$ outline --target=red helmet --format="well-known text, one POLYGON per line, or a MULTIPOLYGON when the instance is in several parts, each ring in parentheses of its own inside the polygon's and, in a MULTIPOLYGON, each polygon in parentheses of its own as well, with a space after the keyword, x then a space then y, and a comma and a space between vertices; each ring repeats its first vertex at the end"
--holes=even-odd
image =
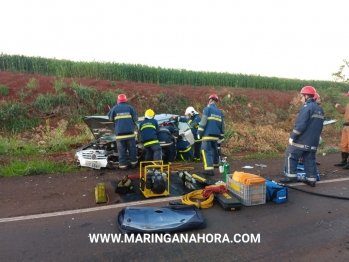
POLYGON ((122 102, 126 102, 127 100, 127 98, 125 94, 119 94, 118 97, 118 101, 117 99, 118 103, 122 102))
POLYGON ((218 101, 218 96, 215 94, 213 94, 209 96, 209 100, 212 99, 218 101))
POLYGON ((303 87, 300 93, 304 95, 315 95, 316 93, 316 91, 314 87, 310 86, 306 86, 304 87, 303 87))
POLYGON ((320 98, 320 96, 317 92, 316 94, 315 92, 314 99, 316 99, 320 98))

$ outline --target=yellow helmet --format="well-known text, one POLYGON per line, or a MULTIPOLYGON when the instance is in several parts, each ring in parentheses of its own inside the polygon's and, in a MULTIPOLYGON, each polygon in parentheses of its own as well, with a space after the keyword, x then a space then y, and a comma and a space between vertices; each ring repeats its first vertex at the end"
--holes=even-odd
POLYGON ((153 110, 152 109, 148 109, 147 111, 146 109, 145 116, 145 117, 149 119, 154 118, 155 114, 153 110))

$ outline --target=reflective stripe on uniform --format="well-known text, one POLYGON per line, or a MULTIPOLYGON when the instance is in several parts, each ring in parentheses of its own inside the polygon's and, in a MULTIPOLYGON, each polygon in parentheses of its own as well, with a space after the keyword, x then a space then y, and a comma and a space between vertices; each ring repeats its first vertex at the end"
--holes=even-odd
POLYGON ((132 118, 132 116, 130 115, 118 115, 114 117, 114 120, 123 119, 128 118, 132 118))
POLYGON ((209 136, 206 136, 202 137, 202 140, 214 140, 218 141, 220 139, 217 137, 209 136))
POLYGON ((146 146, 159 143, 159 141, 157 140, 151 140, 153 141, 149 141, 145 143, 144 142, 144 146, 146 146))
POLYGON ((222 122, 222 119, 217 117, 209 117, 206 119, 210 120, 219 121, 217 122, 222 122))
POLYGON ((116 136, 116 140, 124 139, 128 138, 132 138, 135 137, 135 134, 130 134, 128 135, 116 136))
POLYGON ((190 151, 191 149, 191 147, 186 148, 188 149, 182 150, 177 150, 181 153, 184 153, 190 151))
POLYGON ((292 146, 298 147, 296 148, 306 149, 317 150, 317 147, 310 147, 306 145, 295 143, 293 141, 292 146))
POLYGON ((156 129, 156 126, 152 124, 145 124, 141 127, 141 131, 142 130, 146 128, 152 128, 156 129))

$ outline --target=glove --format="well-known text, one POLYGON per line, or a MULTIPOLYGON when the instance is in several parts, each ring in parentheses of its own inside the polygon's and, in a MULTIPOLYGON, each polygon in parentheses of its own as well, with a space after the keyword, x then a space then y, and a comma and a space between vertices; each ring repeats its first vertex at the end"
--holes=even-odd
POLYGON ((293 143, 293 139, 291 138, 289 138, 289 144, 292 145, 293 143))
POLYGON ((200 140, 201 138, 199 134, 197 134, 197 139, 200 140))
POLYGON ((220 139, 216 142, 219 144, 221 144, 224 140, 224 138, 220 139))

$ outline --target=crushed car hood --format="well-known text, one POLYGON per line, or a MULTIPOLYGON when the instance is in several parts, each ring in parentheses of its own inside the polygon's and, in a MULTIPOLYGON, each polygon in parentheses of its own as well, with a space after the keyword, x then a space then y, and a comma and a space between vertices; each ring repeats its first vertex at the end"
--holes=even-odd
POLYGON ((83 119, 96 139, 99 139, 104 136, 113 136, 114 134, 114 127, 113 122, 109 120, 110 119, 106 116, 84 116, 83 119))

